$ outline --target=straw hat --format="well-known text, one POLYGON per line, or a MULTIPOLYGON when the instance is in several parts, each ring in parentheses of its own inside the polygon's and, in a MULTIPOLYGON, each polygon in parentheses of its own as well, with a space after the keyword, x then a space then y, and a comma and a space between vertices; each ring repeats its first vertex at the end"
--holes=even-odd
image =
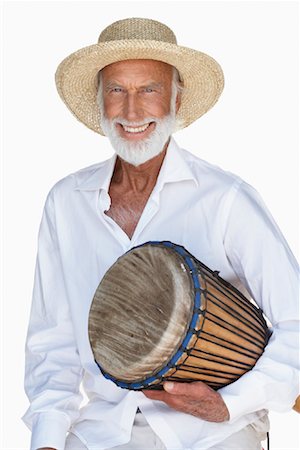
POLYGON ((98 72, 107 65, 119 61, 133 59, 149 59, 162 61, 176 67, 184 86, 181 104, 177 117, 181 128, 186 127, 205 113, 216 103, 222 91, 224 82, 222 69, 214 59, 201 52, 177 45, 177 40, 172 30, 160 22, 143 18, 128 18, 114 23, 105 28, 100 35, 98 43, 81 49, 73 53, 61 62, 56 72, 56 84, 60 96, 75 117, 97 133, 104 134, 100 126, 100 114, 96 99, 98 84, 98 72))

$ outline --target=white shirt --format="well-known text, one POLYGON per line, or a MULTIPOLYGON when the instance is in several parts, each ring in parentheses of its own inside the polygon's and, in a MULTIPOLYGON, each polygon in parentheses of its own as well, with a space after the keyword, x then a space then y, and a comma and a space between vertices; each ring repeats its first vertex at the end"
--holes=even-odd
POLYGON ((31 448, 52 447, 60 450, 64 449, 66 433, 70 428, 90 450, 101 450, 128 442, 137 407, 139 407, 150 425, 168 449, 206 449, 266 414, 266 410, 287 411, 292 407, 298 394, 298 306, 298 268, 285 240, 256 192, 238 177, 209 164, 182 149, 171 139, 157 182, 144 210, 131 240, 113 220, 104 213, 110 206, 109 188, 116 157, 71 174, 56 184, 48 195, 41 223, 32 307, 27 342, 27 362, 25 388, 31 404, 22 420, 32 429, 31 448), (264 353, 252 370, 230 385, 219 390, 230 412, 230 422, 212 423, 171 409, 163 403, 146 398, 143 393, 122 389, 102 376, 94 360, 88 337, 88 319, 90 306, 97 287, 108 268, 123 254, 133 247, 151 240, 168 240, 183 246, 211 269, 220 271, 220 275, 238 288, 244 287, 262 309, 275 329, 264 353), (79 410, 82 400, 80 382, 90 400, 79 410))

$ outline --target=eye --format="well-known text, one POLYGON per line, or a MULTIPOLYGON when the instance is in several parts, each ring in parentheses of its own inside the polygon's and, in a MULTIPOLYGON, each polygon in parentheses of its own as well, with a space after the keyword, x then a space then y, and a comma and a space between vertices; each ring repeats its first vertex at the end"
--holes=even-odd
POLYGON ((145 87, 144 91, 147 93, 151 93, 154 92, 154 88, 150 87, 145 87))
POLYGON ((122 88, 120 87, 115 87, 110 91, 114 92, 118 92, 116 93, 121 92, 122 92, 122 88))

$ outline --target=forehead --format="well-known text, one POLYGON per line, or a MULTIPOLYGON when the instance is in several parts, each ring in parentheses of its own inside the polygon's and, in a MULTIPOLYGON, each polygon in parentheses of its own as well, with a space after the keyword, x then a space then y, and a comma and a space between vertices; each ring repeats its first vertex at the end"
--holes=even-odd
POLYGON ((166 81, 168 82, 172 80, 173 66, 163 62, 154 60, 144 59, 138 59, 136 60, 129 60, 116 62, 109 65, 105 67, 101 70, 103 81, 114 79, 122 80, 143 79, 149 79, 159 81, 166 81))

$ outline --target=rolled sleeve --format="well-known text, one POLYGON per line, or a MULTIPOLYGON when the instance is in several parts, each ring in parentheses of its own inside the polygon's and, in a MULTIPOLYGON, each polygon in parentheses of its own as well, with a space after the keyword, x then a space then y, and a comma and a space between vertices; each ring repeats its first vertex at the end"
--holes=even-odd
POLYGON ((228 216, 224 242, 227 256, 238 277, 247 288, 252 297, 263 311, 273 328, 271 337, 263 353, 252 370, 230 385, 219 390, 230 412, 231 420, 236 420, 245 414, 264 409, 269 409, 279 412, 288 411, 294 404, 299 391, 299 273, 298 266, 283 236, 256 191, 244 182, 237 192, 228 216))
POLYGON ((32 302, 26 347, 25 390, 30 402, 30 406, 22 418, 25 423, 32 431, 31 449, 35 450, 41 447, 52 447, 56 449, 63 449, 67 431, 71 425, 79 417, 79 408, 82 398, 79 388, 82 377, 82 368, 75 339, 64 279, 59 249, 56 236, 54 206, 52 193, 50 193, 46 202, 39 233, 39 242, 32 302))

